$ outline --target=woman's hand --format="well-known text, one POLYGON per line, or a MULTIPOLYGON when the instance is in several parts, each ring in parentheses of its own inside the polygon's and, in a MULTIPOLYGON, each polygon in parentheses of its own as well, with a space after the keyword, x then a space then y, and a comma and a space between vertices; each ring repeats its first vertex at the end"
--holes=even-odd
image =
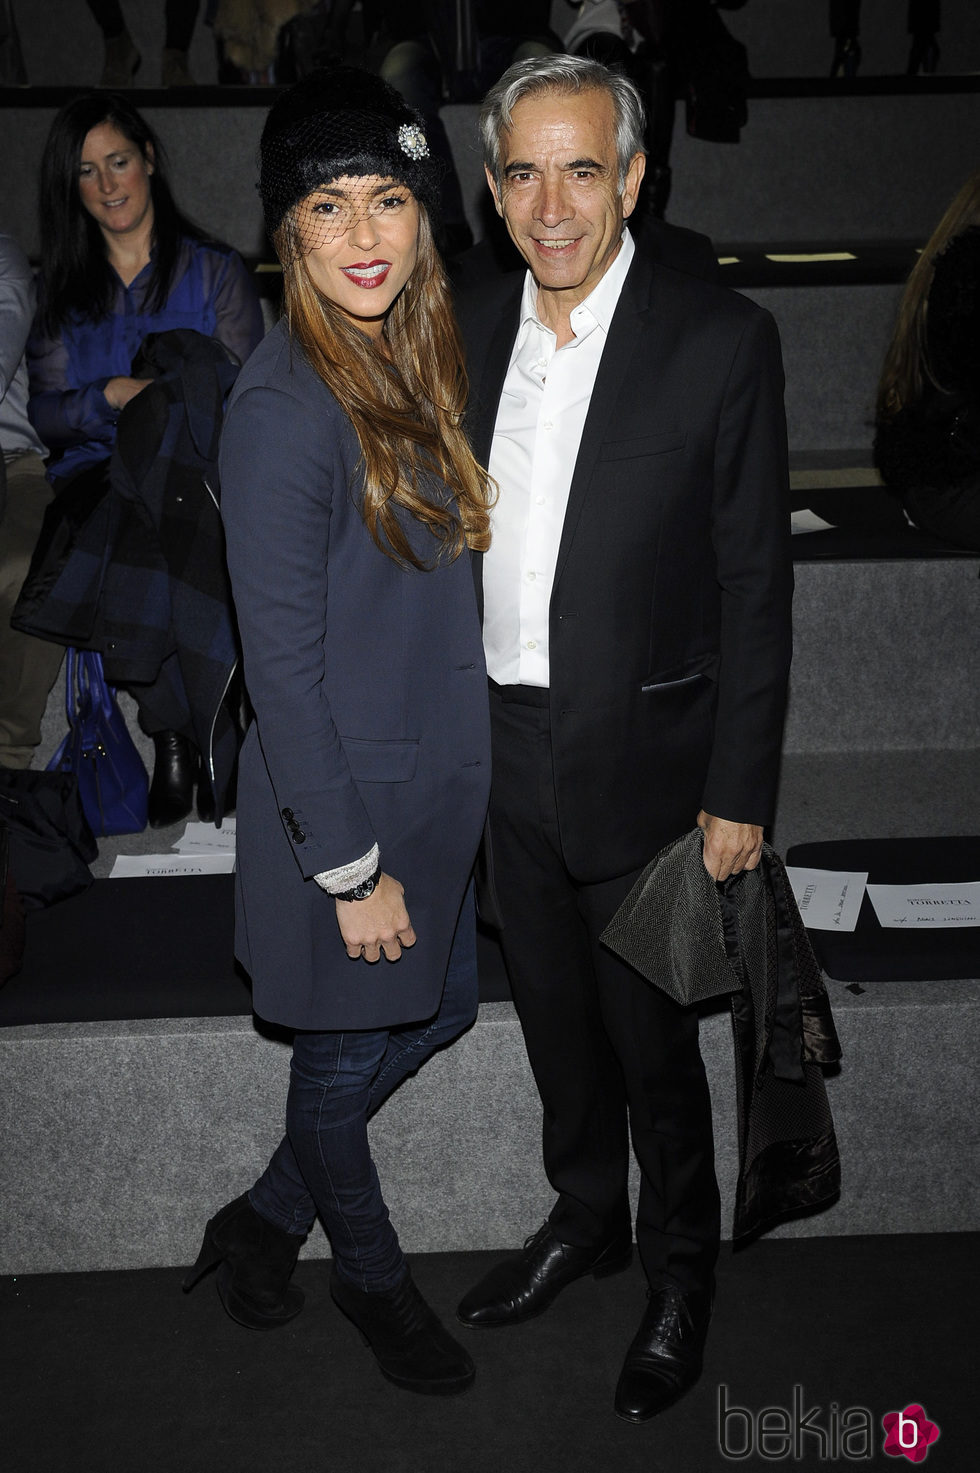
POLYGON ((335 901, 338 923, 348 956, 355 960, 361 957, 368 962, 377 962, 383 952, 387 960, 393 962, 400 958, 402 949, 415 945, 416 936, 403 900, 403 886, 391 876, 382 873, 373 894, 365 900, 335 901))
POLYGON ((124 376, 116 376, 108 380, 103 391, 107 401, 113 409, 120 411, 150 383, 152 379, 140 379, 124 376))

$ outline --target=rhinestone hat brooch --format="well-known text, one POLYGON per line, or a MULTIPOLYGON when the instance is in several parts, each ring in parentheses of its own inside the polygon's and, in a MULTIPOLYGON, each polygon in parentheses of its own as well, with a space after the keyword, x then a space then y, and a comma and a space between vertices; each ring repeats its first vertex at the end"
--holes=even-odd
POLYGON ((400 147, 406 155, 416 161, 429 157, 429 151, 427 141, 422 129, 415 124, 406 123, 399 127, 397 136, 400 147))

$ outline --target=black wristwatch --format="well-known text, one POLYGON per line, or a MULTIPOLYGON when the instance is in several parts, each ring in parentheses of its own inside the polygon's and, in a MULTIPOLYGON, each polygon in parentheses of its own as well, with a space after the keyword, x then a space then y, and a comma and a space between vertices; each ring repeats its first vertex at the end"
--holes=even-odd
POLYGON ((333 899, 348 902, 360 901, 369 898, 374 892, 380 880, 382 872, 380 864, 374 874, 348 891, 334 894, 333 899))

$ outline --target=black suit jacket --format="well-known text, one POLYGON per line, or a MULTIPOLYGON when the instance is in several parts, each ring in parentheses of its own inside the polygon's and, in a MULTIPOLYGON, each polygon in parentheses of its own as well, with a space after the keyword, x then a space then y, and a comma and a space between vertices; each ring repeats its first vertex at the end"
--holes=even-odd
MULTIPOLYGON (((662 845, 691 827, 700 807, 729 820, 766 824, 773 815, 791 644, 792 569, 782 365, 776 328, 770 315, 734 292, 674 271, 638 251, 627 277, 602 356, 573 474, 550 605, 550 710, 561 842, 569 871, 582 882, 600 881, 645 865, 662 845)), ((477 457, 487 464, 497 406, 518 323, 522 277, 493 284, 459 304, 471 379, 470 431, 477 457)))

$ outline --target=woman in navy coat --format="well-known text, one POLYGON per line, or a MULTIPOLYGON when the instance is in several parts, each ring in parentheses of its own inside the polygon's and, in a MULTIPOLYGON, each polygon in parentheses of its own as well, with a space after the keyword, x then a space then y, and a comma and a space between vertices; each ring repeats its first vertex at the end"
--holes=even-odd
POLYGON ((318 1212, 332 1241, 332 1297, 368 1340, 386 1377, 409 1390, 442 1393, 463 1390, 473 1379, 473 1365, 416 1290, 384 1203, 367 1141, 367 1120, 403 1078, 473 1021, 477 1004, 474 921, 469 878, 489 799, 489 744, 485 670, 468 549, 488 545, 486 481, 461 432, 465 388, 458 337, 428 215, 439 186, 419 119, 387 84, 361 71, 339 68, 310 75, 274 104, 262 135, 260 185, 267 225, 284 268, 284 316, 242 370, 229 405, 221 450, 222 513, 249 695, 256 715, 239 759, 236 950, 252 977, 256 1012, 295 1032, 285 1138, 258 1183, 212 1218, 186 1288, 216 1265, 221 1300, 231 1317, 257 1329, 283 1324, 301 1309, 301 1291, 287 1283, 300 1245, 318 1212))

